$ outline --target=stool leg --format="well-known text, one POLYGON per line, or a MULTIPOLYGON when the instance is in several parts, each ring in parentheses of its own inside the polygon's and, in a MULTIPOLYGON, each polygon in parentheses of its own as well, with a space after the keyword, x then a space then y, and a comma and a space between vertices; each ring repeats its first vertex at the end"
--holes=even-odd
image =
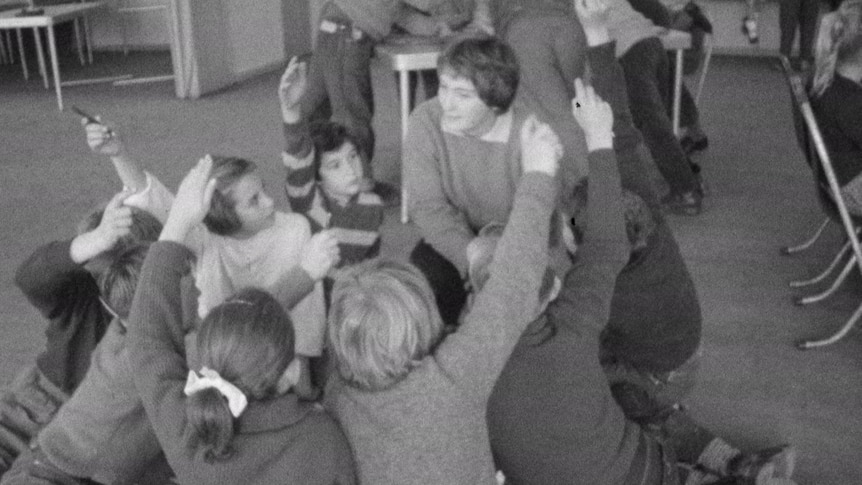
POLYGON ((23 45, 23 37, 21 29, 16 29, 17 38, 19 50, 19 54, 21 61, 22 65, 23 73, 25 80, 29 80, 29 73, 27 65, 26 58, 23 45))
POLYGON ((400 107, 401 111, 402 156, 401 163, 401 184, 402 188, 401 203, 401 221, 404 225, 409 222, 408 205, 408 194, 406 188, 405 180, 404 159, 403 154, 406 141, 408 126, 408 119, 410 112, 409 85, 409 73, 405 70, 400 70, 399 75, 400 107))

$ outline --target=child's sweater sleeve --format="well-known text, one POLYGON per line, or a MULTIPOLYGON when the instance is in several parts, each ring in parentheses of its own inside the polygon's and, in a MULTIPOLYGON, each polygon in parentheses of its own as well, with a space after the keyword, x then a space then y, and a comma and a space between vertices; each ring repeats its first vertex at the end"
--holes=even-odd
POLYGON ((98 295, 98 289, 95 280, 83 267, 72 260, 70 254, 71 240, 51 242, 39 248, 20 265, 15 275, 15 283, 34 307, 36 307, 44 317, 51 319, 76 303, 80 303, 86 293, 88 300, 94 300, 98 295))
POLYGON ((323 212, 323 201, 316 179, 314 158, 315 152, 307 123, 303 120, 297 123, 284 123, 283 128, 285 139, 285 149, 282 155, 283 163, 286 171, 285 180, 285 193, 293 212, 304 214, 314 221, 317 226, 327 227, 326 216, 323 212))
POLYGON ((584 324, 599 330, 603 329, 609 318, 610 305, 617 276, 628 260, 630 251, 624 220, 620 179, 613 150, 600 150, 590 153, 590 178, 588 187, 587 220, 583 244, 579 248, 575 265, 567 275, 559 296, 549 309, 556 324, 575 329, 584 324))
POLYGON ((497 248, 490 269, 490 277, 483 290, 477 296, 473 308, 460 328, 443 342, 435 355, 441 370, 467 393, 479 400, 487 400, 495 382, 522 332, 537 315, 539 290, 543 274, 548 266, 548 242, 552 208, 556 202, 558 184, 553 178, 542 174, 528 173, 522 176, 507 226, 497 248))
POLYGON ((188 372, 184 350, 181 293, 181 279, 188 270, 190 251, 183 245, 171 242, 161 241, 152 244, 144 263, 129 318, 128 333, 128 353, 131 368, 136 370, 134 380, 146 413, 170 465, 177 471, 189 466, 184 437, 186 423, 184 387, 188 372))

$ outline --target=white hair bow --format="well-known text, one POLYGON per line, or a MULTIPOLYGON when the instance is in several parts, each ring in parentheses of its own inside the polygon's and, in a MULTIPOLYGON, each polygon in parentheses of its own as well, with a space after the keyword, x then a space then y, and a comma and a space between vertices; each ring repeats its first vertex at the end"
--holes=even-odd
POLYGON ((230 412, 234 418, 238 418, 243 412, 247 406, 248 402, 246 397, 241 390, 231 383, 224 379, 215 371, 204 366, 199 373, 201 375, 190 369, 184 391, 185 396, 189 396, 204 389, 214 388, 227 399, 230 412))

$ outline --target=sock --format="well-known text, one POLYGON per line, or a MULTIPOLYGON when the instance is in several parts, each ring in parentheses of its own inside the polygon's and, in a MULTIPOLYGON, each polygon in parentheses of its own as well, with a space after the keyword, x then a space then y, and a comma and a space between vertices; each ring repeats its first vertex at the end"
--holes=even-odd
POLYGON ((740 451, 733 447, 721 438, 714 438, 701 453, 697 462, 710 470, 713 470, 722 475, 727 474, 727 464, 731 459, 740 454, 740 451))

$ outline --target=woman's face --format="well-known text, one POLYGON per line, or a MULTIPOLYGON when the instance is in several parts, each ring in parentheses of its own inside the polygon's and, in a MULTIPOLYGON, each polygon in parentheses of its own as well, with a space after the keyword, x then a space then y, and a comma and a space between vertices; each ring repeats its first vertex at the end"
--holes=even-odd
POLYGON ((485 103, 480 97, 473 82, 449 69, 444 68, 440 75, 440 85, 438 93, 438 98, 442 107, 443 115, 441 123, 444 130, 456 133, 479 137, 488 132, 493 126, 497 116, 496 111, 485 103))

